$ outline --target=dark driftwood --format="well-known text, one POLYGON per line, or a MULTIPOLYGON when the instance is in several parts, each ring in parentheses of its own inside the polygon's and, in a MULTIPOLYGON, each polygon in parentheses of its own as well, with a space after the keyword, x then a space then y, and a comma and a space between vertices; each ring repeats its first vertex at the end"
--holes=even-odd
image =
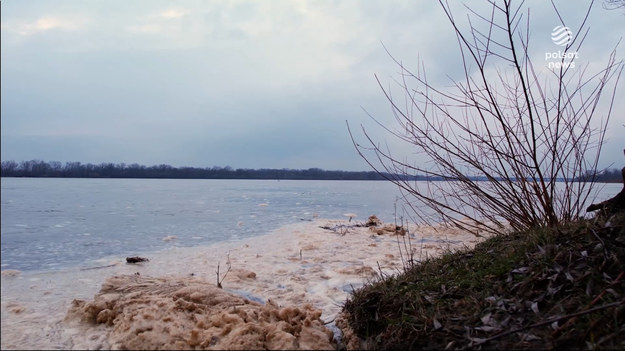
POLYGON ((149 261, 149 259, 137 256, 133 256, 135 257, 127 257, 126 260, 127 263, 136 263, 149 261))
POLYGON ((602 202, 598 204, 592 204, 587 208, 587 212, 598 210, 604 210, 611 213, 625 210, 625 166, 622 170, 622 175, 624 183, 624 187, 617 195, 612 198, 602 202))

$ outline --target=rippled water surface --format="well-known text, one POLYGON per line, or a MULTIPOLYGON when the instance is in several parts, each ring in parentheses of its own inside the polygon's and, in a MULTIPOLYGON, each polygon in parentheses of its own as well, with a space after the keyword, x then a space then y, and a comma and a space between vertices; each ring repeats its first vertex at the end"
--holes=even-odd
MULTIPOLYGON (((48 271, 70 266, 90 266, 95 260, 113 255, 125 256, 157 251, 177 246, 190 247, 228 241, 234 241, 265 234, 284 225, 317 217, 341 219, 347 213, 355 213, 361 221, 373 213, 388 223, 394 221, 395 205, 399 193, 393 184, 383 181, 315 181, 123 179, 1 178, 1 269, 14 269, 22 271, 48 271)), ((620 191, 622 184, 601 185, 600 199, 608 198, 620 191)))
POLYGON ((1 178, 1 269, 15 269, 23 271, 52 270, 66 266, 89 265, 92 260, 111 255, 132 255, 165 249, 172 246, 197 246, 223 241, 238 240, 266 233, 288 223, 320 217, 325 218, 344 218, 344 213, 356 213, 361 221, 373 213, 392 222, 395 200, 398 193, 391 183, 380 181, 297 181, 227 180, 108 179, 1 178))
MULTIPOLYGON (((357 228, 341 234, 321 228, 346 223, 345 213, 356 213, 356 220, 364 220, 373 213, 386 222, 393 222, 398 191, 391 183, 379 181, 298 181, 73 179, 1 178, 2 298, 1 349, 98 349, 111 347, 108 328, 86 324, 79 325, 65 319, 75 299, 91 301, 109 276, 139 274, 143 277, 160 277, 164 279, 198 279, 212 286, 219 264, 231 263, 233 270, 224 282, 226 291, 257 301, 273 300, 284 306, 302 306, 310 303, 320 310, 325 321, 333 321, 352 288, 361 286, 368 278, 367 272, 394 273, 402 263, 399 237, 391 235, 373 235, 368 228, 357 228), (151 260, 145 264, 124 264, 128 255, 144 255, 151 260)), ((472 234, 457 230, 437 230, 424 226, 413 230, 409 237, 419 250, 417 260, 456 247, 469 247, 478 241, 472 234)), ((611 184, 602 187, 598 201, 611 197, 623 188, 621 184, 611 184)))

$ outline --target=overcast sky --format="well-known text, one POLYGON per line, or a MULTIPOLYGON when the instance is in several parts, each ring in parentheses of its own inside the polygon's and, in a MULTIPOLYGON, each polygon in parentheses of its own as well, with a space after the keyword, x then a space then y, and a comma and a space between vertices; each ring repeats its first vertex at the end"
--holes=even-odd
MULTIPOLYGON (((388 141, 363 110, 386 122, 391 119, 389 106, 374 78, 376 73, 385 85, 392 85, 398 70, 383 48, 411 67, 423 59, 430 81, 449 84, 447 75, 453 76, 460 70, 455 37, 436 0, 248 1, 201 1, 109 0, 105 1, 7 0, 1 2, 1 160, 28 160, 131 163, 203 167, 228 165, 237 168, 308 168, 368 170, 366 163, 358 157, 347 132, 346 119, 354 128, 362 124, 383 142, 388 141)), ((611 50, 625 32, 625 13, 621 10, 605 10, 599 1, 593 8, 589 22, 592 31, 580 51, 579 63, 590 63, 592 67, 605 62, 611 50)), ((532 58, 540 64, 546 51, 562 49, 551 42, 551 30, 560 23, 548 0, 527 1, 530 8, 532 58)), ((623 167, 625 142, 625 99, 617 99, 601 166, 623 167)), ((574 31, 583 17, 586 1, 556 1, 568 26, 574 31)), ((457 16, 464 17, 467 10, 454 1, 457 16)), ((623 58, 623 47, 616 56, 623 58)), ((623 97, 622 83, 618 96, 623 97)))

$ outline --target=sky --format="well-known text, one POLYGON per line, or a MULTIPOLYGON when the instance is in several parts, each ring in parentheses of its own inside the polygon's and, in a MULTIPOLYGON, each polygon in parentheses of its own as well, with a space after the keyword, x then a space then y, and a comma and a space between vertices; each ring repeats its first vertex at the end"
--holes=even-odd
MULTIPOLYGON (((356 139, 362 141, 361 125, 379 141, 397 149, 398 153, 418 158, 408 146, 398 144, 369 117, 369 113, 383 123, 392 123, 391 109, 374 76, 386 87, 393 87, 400 71, 388 53, 411 68, 423 63, 431 82, 445 86, 462 72, 453 30, 436 0, 323 0, 309 1, 287 0, 256 1, 220 0, 198 1, 120 0, 98 1, 64 0, 1 1, 1 159, 97 163, 107 162, 200 167, 269 168, 371 170, 352 145, 346 122, 356 131, 356 139)), ((600 68, 625 32, 625 11, 604 9, 600 1, 594 5, 589 20, 590 31, 577 63, 600 68)), ((561 49, 551 41, 551 31, 560 22, 549 1, 529 0, 531 58, 540 64, 545 52, 561 49)), ((619 168, 625 164, 625 101, 616 99, 599 166, 619 168)), ((554 1, 567 25, 574 31, 584 17, 587 1, 554 1)), ((461 2, 451 2, 458 19, 468 14, 461 2)), ((466 2, 478 10, 485 8, 479 1, 466 2)), ((623 81, 616 92, 618 97, 624 94, 623 81)), ((606 115, 606 108, 601 104, 596 113, 606 115)), ((623 59, 622 43, 616 57, 623 59)))

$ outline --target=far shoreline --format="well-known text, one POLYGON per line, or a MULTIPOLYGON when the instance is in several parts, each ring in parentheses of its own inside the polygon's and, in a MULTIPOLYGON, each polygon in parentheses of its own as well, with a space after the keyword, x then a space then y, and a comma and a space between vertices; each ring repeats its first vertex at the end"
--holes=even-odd
MULTIPOLYGON (((349 181, 384 182, 389 180, 384 178, 378 179, 340 178, 256 178, 186 178, 164 177, 82 177, 60 176, 1 176, 0 178, 35 179, 117 179, 132 180, 130 179, 143 180, 257 180, 280 181, 349 181)), ((410 181, 420 181, 453 182, 454 180, 438 178, 411 178, 410 181)), ((602 180, 596 180, 594 184, 622 184, 622 181, 610 180, 600 181, 602 180)), ((489 180, 476 178, 473 181, 487 181, 489 180)), ((570 182, 584 182, 580 180, 573 180, 570 182)), ((558 182, 564 182, 563 178, 555 181, 558 182)))
MULTIPOLYGON (((69 162, 63 163, 56 161, 47 162, 39 160, 34 160, 18 162, 11 160, 1 162, 0 169, 0 177, 59 178, 150 179, 223 179, 268 180, 375 180, 428 181, 453 181, 457 179, 442 174, 434 175, 381 172, 376 170, 362 171, 326 170, 319 168, 298 169, 284 168, 260 168, 256 169, 213 166, 204 168, 187 166, 177 167, 165 164, 146 166, 135 163, 131 164, 106 162, 98 164, 75 162, 69 162)), ((596 172, 593 181, 599 183, 621 183, 620 172, 606 171, 596 172)), ((587 179, 592 172, 582 174, 567 181, 581 181, 587 179)), ((490 181, 484 176, 469 176, 468 179, 475 181, 490 181)), ((555 181, 566 181, 563 177, 555 181)))

